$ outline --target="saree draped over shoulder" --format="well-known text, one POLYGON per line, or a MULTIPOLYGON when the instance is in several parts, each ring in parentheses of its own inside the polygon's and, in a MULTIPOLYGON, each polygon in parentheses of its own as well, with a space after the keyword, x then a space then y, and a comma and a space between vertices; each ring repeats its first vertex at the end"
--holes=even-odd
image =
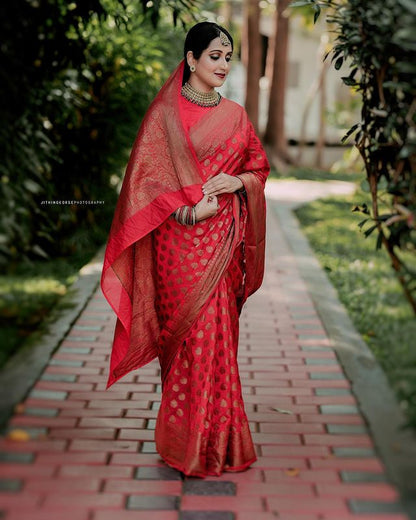
POLYGON ((243 108, 233 102, 223 98, 218 106, 200 110, 190 118, 181 94, 183 61, 163 87, 148 110, 133 147, 109 236, 102 273, 102 291, 117 315, 108 383, 108 387, 124 375, 158 357, 162 376, 162 401, 158 416, 155 435, 158 452, 167 463, 187 475, 201 476, 221 474, 224 470, 237 471, 245 469, 256 459, 243 403, 237 363, 238 318, 246 298, 261 285, 264 266, 265 225, 264 184, 269 171, 267 159, 243 108), (192 226, 182 225, 171 216, 182 205, 195 205, 202 197, 202 184, 222 171, 240 177, 245 191, 218 196, 219 209, 216 215, 192 226))

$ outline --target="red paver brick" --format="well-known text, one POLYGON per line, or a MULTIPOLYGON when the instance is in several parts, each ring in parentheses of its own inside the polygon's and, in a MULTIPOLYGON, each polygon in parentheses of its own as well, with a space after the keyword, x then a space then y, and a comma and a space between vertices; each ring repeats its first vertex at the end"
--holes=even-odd
POLYGON ((303 395, 307 395, 312 396, 312 390, 309 388, 296 388, 292 387, 288 388, 271 387, 262 388, 264 387, 260 386, 256 388, 256 395, 276 395, 278 396, 283 395, 294 396, 303 395))
POLYGON ((372 447, 373 445, 371 438, 367 435, 357 434, 352 435, 332 434, 306 434, 303 436, 306 445, 336 446, 349 446, 372 447))
POLYGON ((285 445, 281 446, 271 445, 262 446, 262 454, 265 456, 269 455, 273 456, 274 455, 299 457, 300 456, 309 457, 320 456, 324 456, 330 453, 329 447, 325 446, 291 446, 285 445))
POLYGON ((82 427, 90 427, 97 428, 95 427, 122 428, 127 428, 138 429, 143 428, 143 420, 138 419, 116 418, 99 418, 90 417, 81 419, 79 426, 82 427))
MULTIPOLYGON (((141 395, 141 400, 137 400, 117 399, 112 400, 98 399, 100 400, 92 399, 90 400, 87 405, 88 408, 115 408, 119 407, 120 410, 127 409, 146 409, 150 408, 151 402, 150 397, 148 401, 143 399, 144 395, 141 395)), ((146 397, 147 400, 147 394, 146 397)))
POLYGON ((83 375, 82 374, 78 376, 78 382, 83 383, 91 383, 95 385, 100 383, 101 382, 103 377, 105 377, 101 374, 90 374, 92 375, 87 374, 83 375))
POLYGON ((157 410, 144 409, 140 409, 134 410, 126 410, 125 415, 125 417, 129 418, 138 418, 136 417, 144 418, 147 420, 152 419, 156 419, 157 415, 157 410))
POLYGON ((273 433, 279 435, 283 433, 295 433, 299 434, 304 433, 325 433, 325 429, 324 425, 320 424, 316 424, 312 423, 308 424, 299 423, 279 424, 279 422, 267 423, 260 422, 259 424, 261 432, 266 433, 273 433))
POLYGON ((119 479, 117 480, 110 478, 105 481, 104 490, 106 492, 113 492, 118 493, 140 495, 140 494, 149 495, 181 495, 182 487, 182 481, 173 481, 161 480, 157 481, 153 480, 145 481, 147 480, 125 480, 119 479))
POLYGON ((36 389, 42 389, 62 391, 92 391, 94 385, 89 383, 71 382, 66 382, 46 381, 40 380, 42 381, 38 381, 34 387, 36 389))
POLYGON ((132 453, 125 454, 123 453, 115 453, 111 455, 110 465, 147 466, 165 466, 161 458, 158 454, 132 453))
POLYGON ((69 450, 72 451, 94 451, 117 452, 126 452, 135 453, 138 451, 139 443, 130 441, 108 440, 95 440, 79 439, 75 439, 70 443, 69 450))
MULTIPOLYGON (((257 395, 252 394, 248 395, 245 395, 244 400, 245 404, 253 403, 258 405, 258 411, 271 411, 272 406, 276 406, 280 408, 285 407, 294 406, 294 402, 293 397, 289 396, 281 396, 277 397, 272 395, 257 395)), ((312 407, 307 407, 307 410, 312 410, 312 409, 316 412, 319 408, 314 406, 312 407)))
POLYGON ((270 510, 279 513, 279 517, 282 513, 305 514, 321 513, 324 511, 329 514, 332 514, 334 520, 338 518, 336 515, 348 512, 348 507, 343 499, 331 498, 304 498, 300 499, 295 497, 291 498, 287 498, 278 496, 280 497, 267 497, 266 501, 270 510))
POLYGON ((343 373, 342 368, 338 365, 296 365, 290 367, 290 370, 293 375, 293 377, 297 379, 314 372, 337 373, 343 373))
MULTIPOLYGON (((94 409, 87 408, 83 409, 77 409, 79 410, 69 409, 61 410, 60 417, 74 417, 78 418, 85 417, 109 417, 118 418, 123 415, 123 410, 119 408, 96 408, 94 409)), ((76 420, 75 418, 70 420, 76 420)))
POLYGON ((301 445, 301 440, 300 436, 295 434, 291 434, 259 433, 253 433, 252 436, 254 444, 269 445, 301 445))
POLYGON ((178 512, 174 511, 118 511, 116 517, 113 511, 96 511, 94 513, 93 520, 178 520, 178 512))
POLYGON ((295 397, 295 404, 315 404, 319 405, 330 404, 351 404, 355 405, 356 401, 355 397, 351 395, 342 395, 338 396, 303 396, 295 397))
POLYGON ((251 384, 244 384, 244 387, 247 391, 249 388, 252 393, 257 393, 257 389, 263 389, 263 394, 265 390, 265 389, 276 388, 286 388, 290 386, 290 382, 289 378, 285 379, 286 378, 280 378, 275 380, 272 384, 259 384, 258 382, 252 381, 248 382, 251 384), (253 391, 252 389, 254 389, 254 392, 253 391))
POLYGON ((81 439, 85 438, 98 439, 115 439, 117 433, 116 429, 106 428, 74 428, 70 429, 60 428, 55 429, 51 429, 49 433, 50 438, 63 438, 71 440, 72 439, 81 439))
POLYGON ((13 512, 7 515, 7 520, 89 520, 90 514, 87 510, 83 511, 75 511, 71 509, 66 511, 61 508, 53 510, 47 509, 49 510, 41 509, 35 510, 32 508, 28 511, 23 511, 13 512))
POLYGON ((75 400, 96 401, 102 399, 106 401, 115 400, 128 400, 130 396, 129 392, 120 391, 114 392, 106 391, 102 391, 80 392, 74 391, 70 393, 68 399, 75 401, 75 400))
POLYGON ((340 478, 338 472, 335 470, 326 469, 318 470, 302 469, 295 467, 294 468, 285 470, 265 469, 264 472, 264 477, 266 482, 281 482, 279 481, 289 482, 296 486, 297 481, 316 483, 340 483, 340 478))
MULTIPOLYGON (((402 514, 388 514, 384 513, 380 515, 381 514, 360 514, 358 515, 350 513, 352 514, 339 515, 336 520, 409 520, 409 516, 402 514)), ((330 516, 325 514, 320 518, 323 520, 335 520, 330 516)))
POLYGON ((260 413, 256 412, 247 412, 248 419, 253 422, 261 424, 267 423, 272 424, 297 423, 297 418, 295 414, 291 413, 292 414, 280 413, 274 409, 269 411, 260 413))
POLYGON ((306 423, 315 423, 338 424, 365 424, 361 416, 357 414, 342 414, 338 415, 334 414, 301 414, 300 417, 301 422, 306 423))
POLYGON ((32 480, 27 480, 25 483, 25 491, 44 493, 58 493, 65 492, 90 493, 99 491, 101 486, 101 479, 85 478, 78 478, 74 479, 70 478, 57 478, 51 479, 37 478, 32 480))
MULTIPOLYGON (((296 405, 292 403, 288 404, 282 402, 280 397, 275 397, 273 401, 271 399, 270 402, 274 402, 277 409, 282 409, 293 414, 310 414, 315 415, 318 411, 318 407, 313 405, 296 405)), ((258 404, 257 408, 259 412, 264 412, 269 411, 271 405, 258 404)), ((262 403, 267 402, 263 397, 271 397, 269 396, 257 396, 257 401, 262 403)))
POLYGON ((108 457, 107 453, 93 452, 87 452, 83 451, 82 453, 67 452, 59 453, 39 453, 36 458, 36 465, 38 466, 42 464, 64 465, 69 464, 79 464, 81 463, 91 465, 102 464, 106 464, 108 457))
POLYGON ((66 449, 67 443, 65 440, 56 439, 52 440, 44 439, 32 440, 23 442, 0 439, 0 451, 15 451, 19 452, 21 451, 40 452, 63 451, 66 449))
POLYGON ((34 426, 49 427, 71 427, 75 426, 76 422, 76 418, 64 417, 49 417, 25 415, 14 416, 8 423, 14 427, 25 426, 29 426, 36 427, 34 426))
MULTIPOLYGON (((255 517, 255 519, 253 519, 253 513, 251 512, 238 512, 237 515, 237 520, 276 520, 277 516, 270 512, 264 512, 260 513, 256 512, 255 517)), ((301 520, 317 520, 318 518, 317 516, 311 517, 309 516, 308 518, 304 517, 301 520)), ((293 519, 293 518, 290 520, 299 520, 301 519, 293 519)), ((279 519, 280 520, 280 516, 279 519)))
POLYGON ((47 495, 45 499, 44 506, 45 508, 52 507, 62 507, 74 509, 87 508, 102 509, 100 508, 114 509, 118 510, 124 506, 124 498, 122 494, 110 493, 103 494, 101 493, 81 494, 77 493, 59 493, 57 494, 47 495))
POLYGON ((57 469, 56 465, 43 466, 36 464, 20 464, 0 463, 0 478, 11 478, 42 477, 49 477, 53 476, 57 469))
POLYGON ((336 360, 336 354, 332 351, 316 351, 310 350, 306 351, 300 350, 302 351, 290 351, 285 357, 289 359, 297 358, 308 359, 327 359, 336 360))
POLYGON ((98 368, 84 367, 78 367, 56 366, 49 366, 45 372, 52 374, 73 374, 76 372, 77 375, 85 374, 100 374, 103 372, 98 368))
POLYGON ((154 430, 136 429, 129 428, 127 429, 120 429, 118 432, 117 438, 121 440, 128 440, 149 441, 154 441, 154 430))
POLYGON ((17 510, 22 509, 29 508, 33 508, 37 506, 41 503, 42 499, 42 495, 38 493, 33 493, 27 492, 23 493, 9 492, 2 492, 0 495, 0 509, 7 509, 12 508, 17 510))
MULTIPOLYGON (((252 466, 249 471, 237 472, 228 472, 222 477, 224 480, 233 482, 239 485, 241 483, 246 484, 252 482, 263 482, 264 478, 262 469, 258 469, 254 466, 252 466)), ((218 477, 214 476, 209 476, 204 479, 207 481, 218 481, 218 477)))
POLYGON ((342 470, 373 471, 378 472, 383 472, 384 468, 381 462, 375 458, 343 458, 333 456, 325 458, 311 458, 309 461, 311 467, 317 469, 330 468, 342 470))
POLYGON ((298 480, 296 482, 294 479, 290 482, 285 482, 279 481, 271 483, 240 483, 238 486, 238 496, 250 496, 254 495, 263 497, 276 495, 283 496, 314 497, 314 490, 312 484, 298 480))
POLYGON ((341 388, 350 389, 350 383, 346 380, 342 379, 336 380, 316 379, 312 379, 303 381, 293 377, 292 382, 293 387, 303 386, 308 388, 312 390, 316 388, 341 388))
POLYGON ((64 341, 61 346, 69 350, 72 348, 75 352, 62 352, 58 351, 53 357, 52 359, 57 360, 82 361, 99 361, 104 363, 106 360, 106 356, 102 354, 90 353, 77 353, 75 350, 81 346, 84 348, 88 348, 90 343, 82 343, 82 345, 78 342, 72 342, 64 341))
POLYGON ((35 407, 33 408, 39 407, 43 408, 66 409, 83 409, 87 405, 87 401, 82 401, 60 400, 61 401, 44 399, 34 398, 30 398, 25 401, 24 406, 27 407, 35 407))
POLYGON ((68 477, 81 477, 104 478, 104 479, 111 478, 120 478, 125 479, 133 477, 133 467, 114 466, 102 465, 95 465, 91 466, 78 464, 79 465, 68 465, 62 466, 59 470, 59 476, 68 477))
POLYGON ((329 496, 351 498, 357 498, 369 500, 386 501, 393 501, 398 498, 398 494, 390 485, 383 483, 365 483, 353 484, 351 483, 335 484, 322 483, 324 484, 317 484, 316 488, 319 496, 329 496))

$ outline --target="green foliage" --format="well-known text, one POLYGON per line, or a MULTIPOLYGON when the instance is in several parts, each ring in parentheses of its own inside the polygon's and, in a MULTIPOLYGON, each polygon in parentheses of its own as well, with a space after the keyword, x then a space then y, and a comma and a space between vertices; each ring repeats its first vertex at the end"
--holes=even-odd
POLYGON ((346 65, 350 72, 342 78, 343 82, 360 92, 362 100, 362 120, 350 129, 344 139, 354 135, 356 144, 363 158, 366 172, 368 189, 371 194, 371 202, 368 206, 366 225, 366 235, 377 234, 376 246, 385 248, 410 303, 416 313, 416 273, 404 260, 405 252, 416 253, 416 47, 414 39, 414 28, 416 24, 416 10, 413 3, 408 0, 321 0, 304 0, 291 5, 311 5, 319 17, 321 7, 329 8, 327 20, 336 37, 331 59, 336 70, 346 65), (384 211, 380 210, 380 200, 384 201, 384 211))
POLYGON ((152 9, 159 21, 158 31, 146 21, 141 2, 134 0, 84 0, 78 3, 61 0, 17 0, 0 5, 0 27, 2 36, 0 80, 1 106, 0 151, 2 158, 0 170, 0 266, 13 269, 22 258, 32 259, 73 253, 80 245, 68 239, 79 228, 108 227, 116 197, 116 187, 141 118, 149 103, 181 55, 183 32, 162 21, 168 12, 183 23, 191 17, 187 10, 178 11, 180 3, 169 1, 154 2, 152 9))
MULTIPOLYGON (((388 264, 388 256, 386 251, 376 252, 372 243, 366 240, 357 240, 357 228, 358 216, 351 212, 358 198, 367 204, 372 204, 369 195, 362 192, 346 198, 332 198, 314 202, 297 210, 297 215, 310 242, 351 317, 355 326, 380 362, 388 377, 408 418, 409 425, 416 428, 416 353, 414 347, 414 339, 416 335, 416 322, 395 275, 388 264)), ((407 260, 416 268, 414 257, 407 252, 407 260)))
POLYGON ((320 181, 334 181, 357 182, 362 178, 361 174, 343 171, 337 172, 333 172, 308 168, 296 167, 290 168, 287 173, 282 174, 282 173, 278 171, 272 166, 270 177, 272 178, 289 180, 287 179, 320 181))
MULTIPOLYGON (((175 27, 179 19, 184 28, 189 21, 194 19, 196 8, 201 5, 201 0, 167 0, 165 3, 167 8, 171 11, 175 27)), ((159 0, 154 0, 150 2, 147 0, 140 0, 144 14, 150 19, 153 26, 155 27, 159 24, 161 15, 161 7, 163 3, 159 0)))
POLYGON ((94 230, 94 232, 85 230, 76 232, 70 240, 80 244, 79 252, 68 257, 51 259, 47 263, 41 260, 19 263, 13 274, 0 274, 0 367, 2 367, 6 362, 21 346, 37 338, 47 329, 48 323, 47 319, 52 308, 58 308, 63 309, 62 296, 66 295, 79 270, 94 254, 98 246, 103 243, 106 234, 104 230, 94 230))

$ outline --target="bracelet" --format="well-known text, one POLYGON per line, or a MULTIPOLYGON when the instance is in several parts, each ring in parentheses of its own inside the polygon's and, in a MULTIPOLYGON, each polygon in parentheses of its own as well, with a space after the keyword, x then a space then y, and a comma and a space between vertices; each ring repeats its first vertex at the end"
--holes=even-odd
POLYGON ((183 225, 196 225, 196 211, 195 206, 189 207, 191 206, 182 206, 176 210, 173 214, 174 217, 177 222, 183 225))

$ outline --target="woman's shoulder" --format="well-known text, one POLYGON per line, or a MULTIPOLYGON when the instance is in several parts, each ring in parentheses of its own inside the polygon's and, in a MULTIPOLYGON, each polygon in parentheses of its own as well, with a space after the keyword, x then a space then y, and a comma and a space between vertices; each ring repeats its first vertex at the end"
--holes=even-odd
POLYGON ((227 106, 227 108, 232 109, 236 111, 236 113, 245 113, 245 111, 244 107, 235 101, 232 100, 228 98, 222 96, 221 103, 222 104, 227 106))
POLYGON ((220 105, 225 110, 231 115, 231 114, 236 118, 237 118, 241 121, 247 121, 248 117, 247 113, 244 107, 238 103, 234 101, 224 97, 222 97, 220 105))

